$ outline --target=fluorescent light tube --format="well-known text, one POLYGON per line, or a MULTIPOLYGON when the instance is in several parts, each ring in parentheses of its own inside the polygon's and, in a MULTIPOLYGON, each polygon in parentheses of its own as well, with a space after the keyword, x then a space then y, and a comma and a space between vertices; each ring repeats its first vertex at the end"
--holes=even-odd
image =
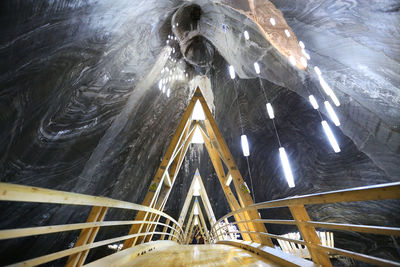
POLYGON ((293 175, 291 169, 288 158, 286 154, 285 149, 282 147, 280 147, 279 150, 281 162, 284 172, 286 180, 287 180, 289 187, 295 187, 293 175))
POLYGON ((336 153, 340 152, 341 151, 339 146, 333 134, 333 133, 330 128, 328 123, 325 120, 321 122, 324 131, 332 147, 336 153))
POLYGON ((235 79, 235 71, 233 66, 231 64, 229 67, 229 72, 231 79, 235 79))
POLYGON ((246 31, 244 31, 244 36, 246 40, 249 40, 249 33, 246 31))
POLYGON ((256 61, 254 64, 254 68, 257 74, 260 74, 260 67, 258 63, 256 61))
POLYGON ((312 95, 310 95, 309 98, 309 100, 312 105, 314 109, 318 109, 319 107, 319 106, 314 96, 312 95))
POLYGON ((247 157, 248 156, 250 155, 249 148, 249 146, 248 142, 247 137, 246 135, 241 135, 241 143, 243 154, 243 155, 247 157))
POLYGON ((317 74, 319 76, 322 74, 318 66, 316 66, 315 65, 314 70, 317 74))
POLYGON ((266 106, 268 114, 270 119, 274 119, 274 112, 271 104, 269 103, 267 103, 266 106))
POLYGON ((332 121, 336 126, 340 126, 340 123, 339 119, 336 114, 330 103, 327 101, 324 102, 325 106, 325 107, 332 121))
POLYGON ((290 55, 289 60, 289 61, 294 67, 296 65, 296 61, 293 55, 290 55))

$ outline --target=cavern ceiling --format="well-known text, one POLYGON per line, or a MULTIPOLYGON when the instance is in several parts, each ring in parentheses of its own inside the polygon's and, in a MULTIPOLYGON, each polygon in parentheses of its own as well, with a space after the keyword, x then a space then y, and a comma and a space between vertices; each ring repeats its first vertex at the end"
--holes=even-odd
MULTIPOLYGON (((398 0, 367 1, 363 0, 248 0, 232 1, 104 0, 36 1, 14 0, 0 2, 0 69, 0 157, 1 181, 111 197, 137 203, 141 203, 169 142, 197 84, 206 86, 203 92, 225 139, 245 180, 250 184, 250 168, 256 202, 296 195, 382 183, 400 181, 400 4, 398 0), (289 157, 296 186, 289 189, 280 164, 276 131, 289 157), (321 118, 329 123, 340 147, 341 153, 334 152, 323 132, 321 118), (325 82, 331 87, 340 102, 337 107, 324 92, 315 65, 321 71, 325 82), (249 169, 240 145, 242 127, 250 143, 249 169), (323 107, 325 99, 331 101, 341 125, 336 127, 323 107), (267 115, 265 93, 274 108, 276 129, 267 115), (319 114, 309 102, 310 93, 315 96, 320 105, 319 114), (234 66, 236 78, 231 80, 228 66, 234 66), (176 77, 164 82, 171 69, 176 77), (260 65, 259 75, 254 68, 255 61, 260 65), (304 52, 298 41, 305 45, 304 52)), ((194 174, 198 167, 217 219, 229 210, 203 145, 191 144, 165 210, 169 214, 178 217, 194 174)), ((1 227, 16 225, 21 227, 35 223, 57 224, 66 218, 73 221, 86 216, 85 211, 75 212, 58 207, 34 207, 1 203, 1 227), (12 214, 24 214, 24 220, 12 214)), ((312 209, 310 215, 322 220, 400 225, 399 203, 384 202, 369 219, 364 217, 370 207, 354 205, 352 213, 344 212, 336 205, 335 217, 329 217, 327 210, 312 209)), ((392 248, 380 250, 371 239, 363 238, 360 251, 372 253, 391 253, 392 248)), ((6 247, 0 247, 0 255, 13 255, 13 242, 6 247)), ((338 243, 356 242, 347 236, 338 236, 338 243)), ((41 245, 45 240, 32 237, 30 241, 41 245)), ((45 242, 50 242, 58 237, 52 236, 45 242)), ((275 232, 286 231, 278 227, 275 232)))

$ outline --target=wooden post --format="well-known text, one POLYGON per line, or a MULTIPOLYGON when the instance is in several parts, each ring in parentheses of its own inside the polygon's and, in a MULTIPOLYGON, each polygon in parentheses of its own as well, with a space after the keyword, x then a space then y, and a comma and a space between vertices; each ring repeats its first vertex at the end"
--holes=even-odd
MULTIPOLYGON (((94 240, 100 228, 101 227, 94 227, 90 228, 82 229, 78 238, 73 247, 76 247, 93 243, 94 240)), ((69 256, 68 260, 66 264, 67 267, 82 266, 90 250, 86 250, 69 256)), ((86 222, 100 222, 104 220, 105 215, 108 208, 104 207, 94 206, 91 211, 86 222)))
POLYGON ((168 229, 169 229, 168 226, 170 222, 170 219, 167 219, 165 223, 166 225, 164 227, 162 232, 164 233, 164 234, 161 235, 160 240, 164 240, 165 238, 165 233, 167 233, 168 229))
POLYGON ((314 263, 324 266, 332 266, 328 255, 326 251, 317 250, 307 244, 312 244, 321 245, 321 242, 316 232, 315 227, 305 224, 301 224, 301 222, 306 222, 311 221, 309 216, 304 206, 305 205, 298 205, 294 206, 288 206, 294 219, 297 223, 300 232, 305 242, 314 263))
MULTIPOLYGON (((210 139, 214 144, 213 137, 215 140, 216 148, 220 153, 226 164, 232 177, 233 182, 241 205, 243 208, 254 204, 254 202, 247 187, 244 182, 239 170, 220 131, 204 98, 203 97, 199 98, 202 107, 206 118, 205 122, 208 133, 209 133, 210 139)), ((272 247, 274 247, 271 238, 263 235, 251 235, 253 240, 262 244, 272 247)), ((261 233, 267 233, 266 226, 262 223, 251 223, 253 222, 247 224, 251 231, 255 231, 261 233)), ((251 210, 244 213, 245 216, 252 220, 255 219, 261 219, 257 210, 251 210)))

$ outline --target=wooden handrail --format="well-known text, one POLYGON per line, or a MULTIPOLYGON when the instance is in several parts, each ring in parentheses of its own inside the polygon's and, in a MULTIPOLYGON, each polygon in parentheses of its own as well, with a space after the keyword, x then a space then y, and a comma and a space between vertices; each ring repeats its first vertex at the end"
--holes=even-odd
MULTIPOLYGON (((268 236, 275 239, 278 239, 303 245, 310 245, 319 250, 338 254, 347 257, 373 264, 381 266, 400 266, 400 263, 392 261, 371 256, 342 249, 334 248, 326 246, 320 245, 316 245, 311 243, 307 243, 303 240, 292 239, 281 236, 268 233, 264 233, 245 231, 231 231, 231 233, 247 233, 260 234, 268 236)), ((219 234, 218 236, 223 236, 223 234, 219 234)))
POLYGON ((7 201, 30 202, 40 203, 63 204, 76 205, 97 206, 126 209, 132 210, 143 211, 163 216, 177 224, 180 229, 182 230, 181 226, 171 217, 167 214, 158 210, 137 204, 113 199, 104 197, 100 197, 68 192, 62 191, 29 186, 5 183, 0 183, 0 201, 7 201))
POLYGON ((34 266, 42 264, 53 261, 57 259, 61 258, 80 252, 94 248, 125 240, 139 236, 142 236, 150 234, 163 234, 170 235, 176 238, 178 237, 169 233, 157 232, 151 232, 149 233, 145 233, 133 234, 115 238, 104 240, 73 248, 60 251, 50 254, 32 259, 25 261, 19 262, 10 266, 34 266))
MULTIPOLYGON (((230 224, 236 225, 238 224, 242 224, 250 222, 260 222, 270 224, 296 225, 298 223, 326 229, 332 229, 350 231, 365 233, 376 234, 381 235, 400 236, 400 228, 393 227, 389 227, 366 225, 345 224, 335 223, 331 223, 310 221, 304 222, 297 222, 294 220, 282 220, 260 219, 254 219, 256 220, 251 220, 230 222, 230 224)), ((214 230, 217 231, 226 227, 225 225, 221 225, 214 230)))
POLYGON ((384 266, 400 266, 400 263, 388 260, 361 254, 342 249, 328 247, 321 244, 316 232, 315 227, 319 228, 340 230, 382 235, 400 236, 400 228, 379 226, 346 224, 321 222, 311 221, 303 205, 327 204, 328 203, 349 202, 376 200, 400 199, 400 182, 391 183, 369 186, 355 188, 293 197, 254 204, 238 210, 229 213, 219 219, 212 227, 211 232, 216 241, 221 236, 225 236, 225 233, 221 233, 220 229, 226 229, 226 225, 218 225, 223 221, 232 216, 251 210, 267 209, 271 208, 286 207, 290 209, 294 220, 271 220, 265 219, 247 220, 243 220, 230 223, 235 225, 244 224, 250 222, 258 222, 270 224, 275 224, 296 225, 299 229, 302 235, 305 240, 296 240, 268 233, 252 231, 228 231, 229 233, 252 234, 264 235, 276 239, 283 240, 306 246, 309 250, 312 258, 315 263, 325 266, 330 264, 329 260, 326 256, 328 252, 334 253, 369 263, 384 266))
POLYGON ((377 185, 368 186, 342 190, 332 191, 324 193, 319 193, 301 196, 290 197, 283 199, 275 200, 254 204, 227 214, 219 219, 214 225, 215 225, 220 221, 239 213, 242 213, 249 210, 273 208, 296 206, 297 205, 305 205, 324 204, 342 202, 352 202, 373 200, 400 199, 400 182, 395 182, 393 183, 388 183, 377 185))
POLYGON ((162 223, 143 221, 138 221, 132 220, 130 221, 108 221, 85 223, 81 223, 58 225, 44 226, 23 228, 0 230, 0 240, 25 237, 36 235, 40 235, 53 233, 70 231, 83 229, 96 227, 109 226, 113 226, 128 225, 145 223, 148 224, 154 224, 164 226, 165 228, 169 228, 176 232, 178 235, 180 234, 178 230, 166 224, 162 223))
POLYGON ((86 223, 81 223, 58 225, 44 226, 13 229, 0 230, 0 240, 30 236, 77 230, 81 230, 81 234, 73 248, 46 255, 15 264, 16 265, 37 265, 52 261, 63 257, 70 256, 67 265, 72 266, 82 266, 90 249, 101 246, 138 237, 157 234, 166 235, 179 242, 183 242, 184 239, 182 226, 175 219, 162 211, 133 203, 107 198, 41 188, 28 186, 4 183, 0 183, 0 201, 12 201, 56 204, 92 206, 92 210, 86 223), (164 226, 164 229, 171 229, 170 233, 165 232, 147 231, 140 233, 130 234, 123 236, 105 240, 94 242, 95 237, 100 227, 105 226, 132 225, 138 224, 154 225, 154 227, 158 225, 164 226), (172 226, 158 221, 148 221, 144 220, 136 221, 132 220, 128 221, 103 221, 104 215, 108 208, 115 208, 140 211, 164 217, 168 222, 172 222, 172 226), (83 242, 78 242, 81 238, 83 242))

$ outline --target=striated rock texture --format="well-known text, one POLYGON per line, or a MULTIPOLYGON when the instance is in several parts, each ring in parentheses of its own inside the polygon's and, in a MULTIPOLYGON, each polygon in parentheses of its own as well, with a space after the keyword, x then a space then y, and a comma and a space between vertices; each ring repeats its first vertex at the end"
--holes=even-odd
MULTIPOLYGON (((358 0, 271 0, 282 13, 298 39, 303 41, 311 57, 309 67, 319 66, 326 80, 337 94, 342 104, 336 110, 342 122, 340 129, 331 125, 343 151, 338 154, 333 153, 322 132, 319 116, 305 99, 311 91, 322 104, 317 77, 311 68, 305 72, 294 69, 286 59, 264 39, 256 25, 237 9, 248 11, 248 1, 227 1, 226 5, 209 1, 112 0, 94 1, 9 0, 0 2, 0 161, 1 181, 104 196, 141 203, 161 159, 193 92, 187 81, 202 73, 211 80, 215 118, 247 183, 254 191, 256 202, 296 195, 396 181, 400 178, 400 33, 400 4, 395 0, 373 2, 358 0), (254 60, 261 64, 261 84, 275 109, 277 130, 290 159, 297 187, 289 189, 283 176, 278 157, 278 145, 271 122, 266 116, 264 95, 253 69, 254 60), (184 68, 190 76, 170 84, 171 94, 169 98, 157 89, 160 72, 164 66, 184 68), (246 160, 241 156, 240 142, 241 126, 249 138, 251 153, 249 160, 252 180, 248 174, 246 160), (167 36, 173 34, 179 39, 170 45, 178 51, 172 55, 176 62, 166 58, 171 48, 166 47, 167 36), (201 13, 180 17, 178 9, 182 10, 196 3, 201 13), (228 77, 227 65, 234 65, 239 77, 234 82, 228 77), (246 29, 250 34, 250 41, 245 41, 242 33, 246 29), (180 26, 172 29, 171 24, 179 21, 180 26), (227 25, 226 34, 222 30, 222 23, 227 25)), ((178 216, 195 170, 199 168, 217 218, 229 211, 206 151, 201 145, 191 145, 166 207, 166 212, 178 216)), ((90 208, 10 203, 0 203, 0 229, 81 222, 86 219, 90 208)), ((400 226, 400 204, 394 200, 376 203, 318 206, 309 208, 312 219, 330 222, 342 222, 392 226, 400 226)), ((0 242, 0 265, 7 264, 67 248, 73 245, 79 231, 0 242)), ((393 239, 366 235, 352 235, 335 231, 335 244, 341 248, 351 248, 368 254, 400 260, 393 239)), ((100 231, 98 239, 126 234, 129 227, 111 227, 100 231)), ((111 210, 105 220, 134 218, 134 213, 111 210)), ((290 218, 287 210, 262 211, 265 218, 290 218)), ((89 255, 89 261, 112 252, 106 248, 98 248, 89 255)), ((267 229, 279 235, 293 229, 274 226, 267 229)), ((61 265, 65 261, 61 260, 50 265, 61 265)), ((255 6, 263 6, 259 0, 255 6)))

